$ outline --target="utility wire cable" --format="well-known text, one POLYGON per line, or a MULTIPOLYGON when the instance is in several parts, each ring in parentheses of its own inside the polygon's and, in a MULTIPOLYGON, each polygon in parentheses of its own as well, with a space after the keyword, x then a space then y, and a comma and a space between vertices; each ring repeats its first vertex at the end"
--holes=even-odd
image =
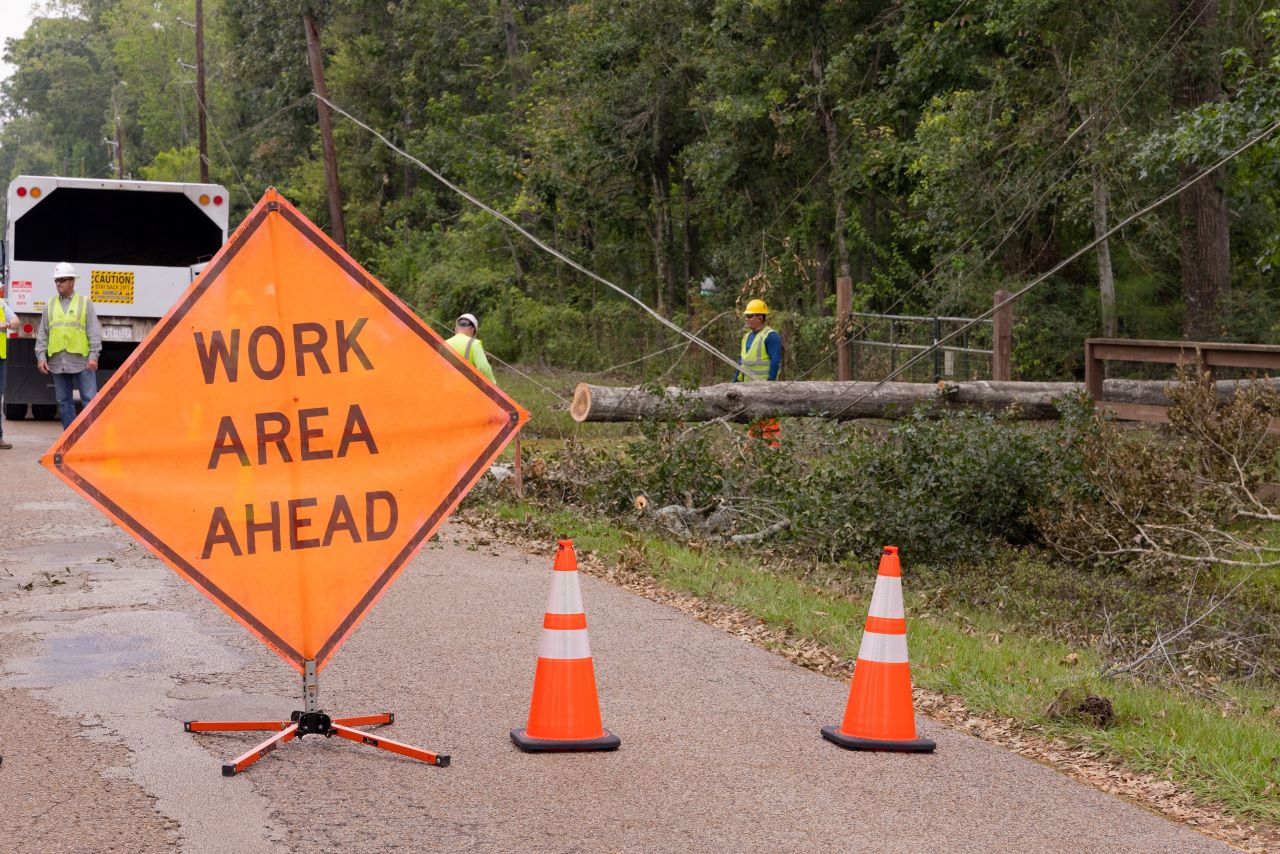
POLYGON ((962 334, 1014 302, 1023 295, 1135 221, 1162 206, 1274 133, 1280 126, 1280 119, 1222 158, 1211 166, 1204 169, 1153 202, 1125 218, 1107 231, 1082 247, 1062 261, 980 315, 940 338, 925 349, 920 351, 838 412, 832 418, 837 417, 931 354, 946 342, 962 334))
MULTIPOLYGON (((1157 47, 1191 9, 1188 5, 1168 26, 1096 109, 1092 112, 1050 152, 1042 158, 1031 174, 1038 174, 1090 122, 1104 109, 1112 103, 1130 78, 1143 67, 1157 47)), ((1032 214, 1037 206, 1068 178, 1094 147, 1090 141, 1071 164, 1022 211, 991 249, 986 252, 975 268, 981 269, 1014 234, 1023 221, 1032 214)), ((992 212, 969 236, 949 252, 905 292, 897 297, 884 313, 888 314, 901 305, 950 261, 969 246, 983 229, 998 215, 998 209, 992 212)), ((1097 133, 1100 137, 1123 113, 1154 75, 1156 69, 1168 59, 1206 11, 1203 7, 1156 62, 1151 64, 1151 70, 1138 86, 1132 89, 1123 105, 1111 116, 1097 133)), ((955 294, 964 280, 955 283, 941 299, 931 314, 938 313, 955 294)), ((870 327, 871 321, 866 321, 851 337, 858 337, 870 327)), ((1031 189, 1030 181, 1014 195, 1031 189)), ((834 353, 832 349, 819 364, 825 363, 834 353)))
MULTIPOLYGON (((682 341, 662 349, 647 353, 635 359, 620 363, 598 371, 589 372, 586 376, 598 376, 609 375, 622 368, 631 366, 682 347, 688 347, 690 342, 682 341)), ((708 328, 726 315, 732 312, 725 311, 716 315, 698 328, 696 334, 700 335, 708 328)), ((679 357, 671 367, 679 363, 679 357)))
MULTIPOLYGON (((1172 21, 1098 107, 1092 112, 1057 146, 1040 160, 1033 173, 1038 173, 1054 157, 1091 121, 1114 100, 1129 79, 1143 67, 1159 45, 1190 10, 1190 5, 1172 21)), ((976 267, 980 270, 1015 233, 1017 229, 1044 199, 1069 177, 1092 149, 1092 143, 1087 143, 1084 151, 1047 187, 1018 216, 991 249, 987 250, 976 267)), ((897 296, 883 313, 887 314, 903 304, 953 258, 974 242, 975 238, 998 214, 994 210, 979 226, 903 293, 897 296)), ((1139 84, 1129 92, 1129 96, 1119 110, 1112 114, 1098 133, 1105 133, 1152 78, 1156 70, 1176 49, 1206 10, 1201 9, 1158 60, 1149 66, 1151 70, 1139 84)), ((794 381, 801 381, 830 361, 839 349, 838 342, 826 349, 822 356, 794 381)), ((938 313, 955 294, 964 280, 955 283, 939 301, 930 315, 938 313)), ((869 329, 874 320, 865 321, 847 337, 851 340, 858 338, 869 329)), ((1029 182, 1014 195, 1019 195, 1030 188, 1029 182)))
MULTIPOLYGON (((534 384, 541 389, 554 396, 567 405, 572 401, 535 379, 531 376, 486 350, 486 356, 534 384)), ((444 323, 419 313, 419 316, 447 331, 453 331, 444 323)))
MULTIPOLYGON (((1026 209, 977 266, 980 270, 1013 235, 1020 224, 1061 184, 1066 181, 1094 150, 1094 141, 1104 136, 1151 80, 1160 66, 1171 57, 1180 44, 1191 32, 1208 9, 1207 4, 1190 20, 1157 61, 1150 64, 1148 73, 1138 85, 1129 90, 1127 99, 1085 143, 1083 149, 1057 179, 1050 184, 1026 209)), ((1119 83, 1112 87, 1109 93, 1057 147, 1040 161, 1033 173, 1037 173, 1089 124, 1111 105, 1121 91, 1126 91, 1125 84, 1141 69, 1145 67, 1148 59, 1165 38, 1191 9, 1189 4, 1165 29, 1119 83)), ((930 314, 939 314, 960 289, 963 278, 956 282, 938 302, 930 314)), ((944 258, 944 263, 965 247, 997 214, 993 213, 968 239, 944 258)), ((900 298, 891 309, 902 302, 900 298)), ((940 264, 930 274, 940 269, 940 264)))
POLYGON ((194 81, 189 81, 194 94, 201 109, 204 113, 209 127, 213 130, 214 134, 246 197, 248 204, 252 206, 254 199, 248 188, 238 167, 228 150, 207 108, 204 100, 200 98, 199 92, 194 81))
POLYGON ((227 141, 231 143, 239 142, 247 136, 255 132, 284 113, 297 107, 304 103, 310 103, 311 97, 309 92, 281 107, 271 114, 242 130, 227 141))
MULTIPOLYGON (((993 316, 996 312, 1011 304, 1038 285, 1095 248, 1100 244, 1135 221, 1164 205, 1209 175, 1280 129, 1280 119, 1211 166, 1204 169, 1153 202, 1133 213, 1007 298, 934 342, 913 356, 839 411, 826 417, 835 419, 873 394, 914 365, 924 360, 945 344, 993 316)), ((747 410, 747 405, 738 410, 710 421, 693 425, 690 430, 731 420, 747 410)), ((818 364, 831 357, 829 353, 818 364)))
MULTIPOLYGON (((828 154, 810 178, 778 213, 762 233, 768 233, 795 204, 801 196, 818 178, 832 161, 834 154, 845 146, 857 131, 856 124, 828 154)), ((935 28, 934 32, 926 42, 923 50, 917 56, 922 55, 930 49, 941 33, 971 0, 960 0, 960 2, 946 19, 935 28)), ((896 68, 894 78, 889 84, 882 88, 886 89, 894 85, 904 76, 905 69, 909 66, 905 63, 896 68)), ((859 90, 859 96, 865 92, 866 86, 865 81, 859 90)))
POLYGON ((330 100, 313 91, 312 96, 379 139, 387 147, 416 165, 449 189, 519 233, 544 251, 581 273, 613 290, 635 304, 663 325, 699 346, 737 371, 739 367, 738 362, 720 351, 704 340, 664 317, 628 291, 592 271, 543 241, 508 217, 485 203, 450 181, 441 174, 390 141, 381 133, 358 119, 330 100))

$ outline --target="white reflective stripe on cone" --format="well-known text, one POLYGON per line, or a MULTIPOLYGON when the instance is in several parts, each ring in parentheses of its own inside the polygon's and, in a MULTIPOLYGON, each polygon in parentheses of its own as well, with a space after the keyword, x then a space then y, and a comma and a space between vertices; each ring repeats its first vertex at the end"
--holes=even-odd
POLYGON ((885 634, 876 632, 866 631, 863 636, 858 655, 858 660, 885 663, 908 663, 908 654, 906 636, 899 634, 885 634))
POLYGON ((587 629, 560 630, 556 629, 543 629, 540 641, 538 654, 540 658, 555 659, 579 659, 591 657, 589 646, 587 629))
POLYGON ((878 576, 875 586, 868 616, 886 618, 901 619, 905 618, 900 577, 886 576, 878 576))
POLYGON ((552 614, 575 614, 584 613, 578 577, 578 573, 574 571, 554 571, 545 612, 552 614))

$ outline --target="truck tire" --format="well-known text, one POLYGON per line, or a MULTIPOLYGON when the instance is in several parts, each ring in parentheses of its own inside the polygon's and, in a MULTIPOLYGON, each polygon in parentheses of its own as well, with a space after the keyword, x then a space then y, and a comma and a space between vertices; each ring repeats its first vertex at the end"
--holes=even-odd
POLYGON ((10 403, 4 405, 4 417, 10 421, 18 421, 25 420, 27 416, 27 404, 14 404, 10 403))
POLYGON ((56 420, 58 417, 58 408, 57 404, 32 404, 31 407, 33 420, 56 420))

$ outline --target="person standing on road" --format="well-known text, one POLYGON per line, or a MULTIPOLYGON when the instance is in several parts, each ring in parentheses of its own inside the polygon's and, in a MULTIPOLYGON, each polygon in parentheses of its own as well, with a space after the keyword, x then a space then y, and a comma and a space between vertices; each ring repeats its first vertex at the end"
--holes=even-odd
POLYGON ((464 313, 455 321, 455 335, 447 340, 448 344, 492 383, 497 383, 484 351, 483 345, 478 336, 478 321, 473 314, 464 313))
MULTIPOLYGON (((733 381, 777 381, 781 369, 783 349, 781 335, 767 325, 768 307, 764 300, 756 298, 749 301, 744 312, 747 330, 741 341, 739 370, 733 381)), ((748 435, 765 441, 770 448, 778 449, 780 445, 780 424, 776 418, 765 418, 757 421, 750 426, 748 435)))
MULTIPOLYGON (((0 297, 0 402, 3 398, 5 389, 8 332, 16 331, 18 327, 18 318, 4 299, 0 297)), ((0 449, 12 449, 12 444, 3 440, 3 420, 0 416, 0 449)))
POLYGON ((74 293, 78 273, 70 263, 60 262, 54 267, 54 281, 58 297, 47 302, 42 313, 35 345, 39 372, 52 375, 62 425, 65 430, 77 416, 72 390, 79 389, 81 403, 87 405, 97 393, 96 372, 102 347, 101 329, 92 302, 85 295, 74 293))

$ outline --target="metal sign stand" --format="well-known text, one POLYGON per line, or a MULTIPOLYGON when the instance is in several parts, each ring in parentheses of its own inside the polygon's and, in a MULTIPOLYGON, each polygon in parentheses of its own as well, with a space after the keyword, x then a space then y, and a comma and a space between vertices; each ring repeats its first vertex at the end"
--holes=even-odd
POLYGON ((450 757, 392 740, 373 736, 355 727, 388 725, 394 723, 394 714, 389 712, 335 719, 318 708, 318 680, 315 660, 304 662, 303 687, 304 710, 292 712, 290 721, 184 721, 184 729, 188 732, 270 731, 276 733, 247 752, 222 765, 222 776, 233 776, 243 771, 282 744, 309 735, 335 736, 443 767, 450 765, 450 757))

